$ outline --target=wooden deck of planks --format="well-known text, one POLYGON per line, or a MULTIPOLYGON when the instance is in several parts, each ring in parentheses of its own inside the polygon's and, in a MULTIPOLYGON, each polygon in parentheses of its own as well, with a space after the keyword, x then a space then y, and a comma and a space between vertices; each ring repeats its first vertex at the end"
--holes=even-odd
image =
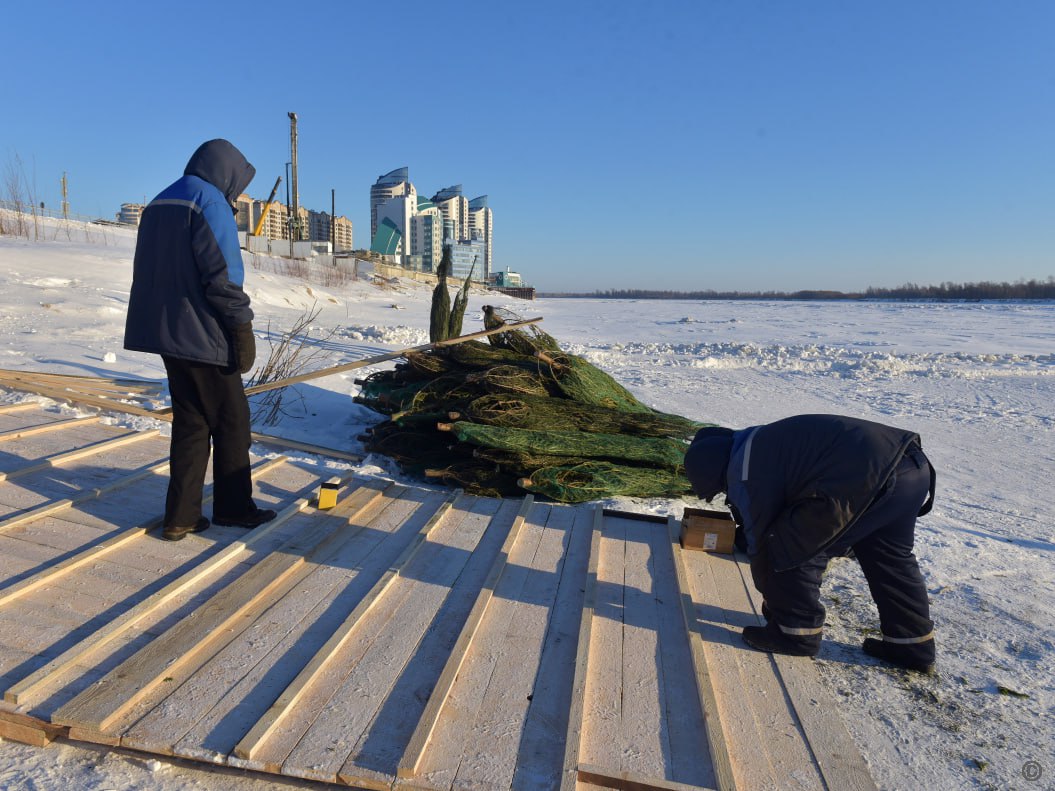
POLYGON ((681 550, 674 520, 524 500, 498 500, 361 478, 342 479, 335 508, 316 510, 316 494, 333 469, 312 459, 254 458, 255 499, 279 511, 277 520, 253 531, 216 527, 173 544, 157 538, 167 479, 167 440, 155 432, 132 432, 89 418, 67 419, 37 405, 0 406, 0 736, 44 746, 59 737, 354 787, 386 789, 875 789, 867 768, 809 660, 751 652, 738 639, 741 626, 758 622, 758 602, 744 559, 681 550))

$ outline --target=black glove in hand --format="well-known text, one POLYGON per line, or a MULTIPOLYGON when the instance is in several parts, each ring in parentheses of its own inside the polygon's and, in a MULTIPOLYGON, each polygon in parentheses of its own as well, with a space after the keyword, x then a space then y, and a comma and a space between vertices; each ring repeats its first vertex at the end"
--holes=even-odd
POLYGON ((254 365, 256 356, 255 337, 252 330, 251 321, 235 326, 234 331, 234 342, 237 366, 241 374, 247 373, 254 365))

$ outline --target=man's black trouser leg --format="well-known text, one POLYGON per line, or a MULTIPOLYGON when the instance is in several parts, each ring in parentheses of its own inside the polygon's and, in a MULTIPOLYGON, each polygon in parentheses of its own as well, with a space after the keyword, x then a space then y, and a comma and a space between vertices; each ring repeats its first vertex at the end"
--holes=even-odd
MULTIPOLYGON (((888 497, 878 502, 864 514, 860 523, 851 531, 862 537, 850 536, 850 545, 863 571, 879 613, 883 639, 896 644, 909 645, 926 642, 931 639, 933 630, 926 587, 913 551, 915 522, 920 507, 926 498, 930 483, 930 469, 928 461, 921 451, 913 449, 906 455, 895 472, 896 477, 888 497)), ((929 650, 933 657, 933 644, 931 640, 929 650)))
MULTIPOLYGON (((922 644, 931 639, 933 623, 929 618, 929 605, 925 586, 912 550, 916 516, 930 489, 930 465, 920 450, 912 449, 903 459, 876 501, 841 539, 819 555, 796 568, 780 572, 773 572, 764 551, 752 558, 751 568, 756 587, 764 596, 767 620, 774 622, 789 636, 807 639, 812 635, 819 637, 826 613, 819 596, 821 579, 831 557, 845 554, 851 547, 864 573, 879 612, 884 638, 898 644, 902 641, 922 644)), ((927 648, 933 653, 933 641, 927 648)))
POLYGON ((166 503, 165 525, 193 525, 201 515, 202 488, 208 463, 211 439, 213 447, 214 514, 242 515, 252 509, 252 486, 249 455, 251 440, 248 404, 240 377, 234 369, 164 357, 173 409, 170 480, 166 503))

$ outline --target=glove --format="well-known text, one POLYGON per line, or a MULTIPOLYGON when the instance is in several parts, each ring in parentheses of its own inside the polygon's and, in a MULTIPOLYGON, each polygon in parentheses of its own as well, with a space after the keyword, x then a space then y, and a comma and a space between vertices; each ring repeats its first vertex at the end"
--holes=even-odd
POLYGON ((251 321, 234 326, 234 348, 237 366, 241 375, 246 373, 254 366, 256 355, 255 337, 252 330, 251 321))

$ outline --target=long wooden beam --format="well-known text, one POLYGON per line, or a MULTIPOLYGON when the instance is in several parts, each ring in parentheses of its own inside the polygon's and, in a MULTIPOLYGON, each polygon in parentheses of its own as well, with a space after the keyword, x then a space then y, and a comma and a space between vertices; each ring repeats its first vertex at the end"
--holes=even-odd
MULTIPOLYGON (((120 531, 109 538, 50 566, 37 574, 26 578, 13 585, 0 590, 0 607, 44 585, 53 583, 56 579, 88 563, 98 560, 101 556, 162 525, 164 517, 158 516, 140 525, 120 531)), ((285 456, 265 461, 252 470, 254 476, 263 475, 286 461, 285 456)), ((211 501, 214 493, 214 484, 209 484, 203 492, 202 501, 203 505, 211 501)), ((168 467, 168 461, 163 464, 168 467)))
POLYGON ((729 748, 721 725, 716 691, 708 668, 702 637, 696 625, 695 603, 692 597, 692 591, 684 565, 683 551, 680 545, 678 521, 671 515, 668 519, 668 539, 676 575, 676 582, 687 635, 691 645, 696 684, 704 719, 706 736, 716 781, 719 791, 735 791, 736 785, 729 748))
MULTIPOLYGON (((45 685, 53 678, 81 660, 84 656, 109 643, 145 618, 158 608, 195 585, 214 571, 270 536, 279 527, 310 504, 314 497, 319 482, 314 482, 302 490, 298 499, 280 512, 272 521, 251 531, 245 539, 235 540, 225 548, 124 613, 28 676, 15 683, 4 692, 4 701, 15 704, 24 703, 28 696, 45 685)), ((366 490, 371 493, 370 502, 383 494, 380 490, 364 487, 353 494, 366 490)))
MULTIPOLYGON (((44 375, 0 369, 0 383, 50 398, 77 402, 121 412, 171 421, 171 406, 153 410, 118 401, 71 387, 66 390, 55 377, 64 375, 44 375)), ((402 349, 352 362, 245 388, 247 396, 307 381, 358 369, 401 357, 408 353, 417 352, 453 345, 499 333, 514 330, 542 322, 542 316, 445 340, 402 349)), ((86 381, 80 377, 71 377, 71 381, 86 381)))
POLYGON ((581 782, 600 787, 614 789, 618 791, 710 791, 699 786, 657 778, 651 778, 628 772, 611 772, 599 767, 583 764, 578 768, 578 778, 581 782))
POLYGON ((0 433, 0 442, 16 440, 45 433, 63 430, 75 424, 82 424, 100 421, 100 416, 80 416, 31 426, 6 432, 0 433))
POLYGON ((0 414, 6 414, 40 407, 40 405, 34 402, 18 402, 20 403, 9 404, 0 406, 0 414))
POLYGON ((472 609, 447 660, 439 678, 430 694, 428 702, 409 741, 397 768, 397 776, 403 779, 416 775, 442 711, 489 605, 526 518, 533 505, 533 494, 524 498, 502 546, 483 584, 472 609))
POLYGON ((111 439, 101 441, 73 450, 45 457, 30 465, 7 472, 0 472, 0 482, 42 470, 55 467, 65 463, 93 455, 154 436, 160 433, 157 429, 145 431, 131 431, 111 439))
POLYGON ((109 410, 147 417, 159 418, 158 410, 152 410, 108 398, 91 395, 55 386, 45 382, 23 377, 0 380, 0 385, 32 393, 53 399, 85 404, 109 410))
POLYGON ((74 497, 51 502, 32 508, 16 512, 0 520, 0 532, 12 527, 66 510, 130 485, 153 475, 162 473, 169 467, 170 461, 166 459, 101 487, 85 490, 74 497))
POLYGON ((267 382, 247 388, 246 393, 250 395, 294 384, 365 367, 397 358, 412 352, 419 352, 459 344, 470 340, 517 329, 541 322, 543 318, 538 317, 511 324, 507 324, 497 328, 484 330, 449 339, 394 351, 345 364, 271 382, 267 382))
POLYGON ((604 514, 602 508, 595 506, 594 519, 591 529, 591 540, 586 582, 578 639, 574 673, 565 743, 565 753, 562 772, 561 791, 575 791, 578 782, 579 756, 584 725, 584 701, 588 678, 588 668, 592 627, 597 597, 597 585, 600 555, 600 544, 604 514))
POLYGON ((261 747, 354 633, 362 621, 398 577, 402 569, 410 562, 430 533, 450 511, 460 493, 452 493, 437 509, 422 527, 410 543, 365 595, 337 629, 244 737, 234 749, 234 755, 246 761, 254 759, 261 747))

